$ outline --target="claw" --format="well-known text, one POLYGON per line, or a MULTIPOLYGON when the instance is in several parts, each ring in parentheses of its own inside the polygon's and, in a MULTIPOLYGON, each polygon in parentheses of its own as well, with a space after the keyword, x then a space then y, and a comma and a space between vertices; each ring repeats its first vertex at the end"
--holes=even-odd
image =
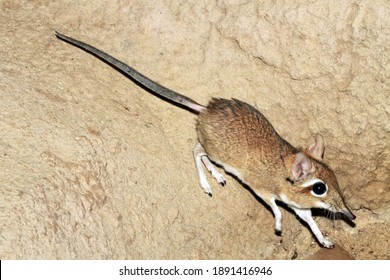
POLYGON ((335 247, 333 243, 329 240, 328 239, 324 239, 324 241, 323 239, 321 243, 325 248, 330 249, 331 249, 335 247))

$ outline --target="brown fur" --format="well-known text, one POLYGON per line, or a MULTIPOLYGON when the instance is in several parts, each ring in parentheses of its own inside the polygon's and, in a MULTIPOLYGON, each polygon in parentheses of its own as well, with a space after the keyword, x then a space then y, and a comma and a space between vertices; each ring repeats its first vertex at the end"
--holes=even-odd
POLYGON ((311 208, 316 207, 316 202, 321 201, 331 205, 334 211, 339 211, 345 208, 336 178, 332 170, 315 155, 310 154, 310 149, 305 150, 305 154, 312 163, 309 175, 293 183, 294 179, 291 176, 291 169, 297 153, 303 151, 294 147, 282 138, 264 116, 253 107, 239 100, 214 99, 209 104, 206 109, 199 114, 197 129, 199 140, 211 160, 224 166, 227 165, 238 171, 240 179, 262 197, 266 201, 276 195, 280 201, 280 194, 285 194, 291 201, 303 208, 311 208), (328 186, 328 194, 323 198, 313 196, 310 192, 310 188, 303 188, 298 185, 309 178, 317 178, 323 180, 328 186))

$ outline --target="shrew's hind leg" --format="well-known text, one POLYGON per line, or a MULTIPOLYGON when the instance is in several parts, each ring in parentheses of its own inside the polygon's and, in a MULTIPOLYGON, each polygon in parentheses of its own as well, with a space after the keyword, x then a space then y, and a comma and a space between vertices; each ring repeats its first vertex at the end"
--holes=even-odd
POLYGON ((206 176, 203 169, 202 164, 203 163, 207 169, 211 174, 217 181, 219 184, 224 185, 226 184, 226 181, 223 175, 217 171, 209 159, 204 149, 200 143, 197 143, 194 148, 193 151, 194 156, 197 169, 198 173, 199 179, 200 184, 205 193, 209 194, 211 197, 212 195, 211 187, 207 181, 206 176))

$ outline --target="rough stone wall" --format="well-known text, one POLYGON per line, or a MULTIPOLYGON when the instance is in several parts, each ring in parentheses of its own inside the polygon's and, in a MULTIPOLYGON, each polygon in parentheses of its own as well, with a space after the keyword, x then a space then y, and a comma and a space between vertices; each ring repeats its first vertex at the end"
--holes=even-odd
POLYGON ((325 159, 335 170, 349 204, 357 216, 356 226, 352 227, 341 220, 333 221, 322 216, 316 218, 321 229, 335 242, 341 244, 350 255, 358 259, 390 259, 390 78, 390 6, 388 0, 362 1, 205 1, 22 1, 2 0, 0 6, 0 259, 278 259, 307 258, 320 248, 311 234, 288 210, 283 209, 283 237, 274 235, 272 213, 230 176, 224 189, 213 183, 214 196, 210 199, 199 187, 191 150, 197 141, 194 127, 196 116, 161 100, 146 92, 122 75, 92 56, 55 38, 55 30, 92 44, 122 60, 153 79, 204 104, 212 97, 237 98, 254 105, 271 121, 279 133, 294 145, 308 146, 316 133, 322 133, 326 142, 325 159))

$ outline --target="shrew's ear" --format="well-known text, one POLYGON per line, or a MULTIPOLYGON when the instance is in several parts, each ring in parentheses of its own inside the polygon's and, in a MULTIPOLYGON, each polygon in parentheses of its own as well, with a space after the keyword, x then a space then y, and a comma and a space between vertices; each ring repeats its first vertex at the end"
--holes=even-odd
POLYGON ((306 155, 302 152, 299 152, 293 156, 295 157, 291 167, 292 176, 294 181, 297 181, 308 176, 309 175, 313 172, 313 165, 311 159, 306 155))
POLYGON ((325 147, 324 144, 324 140, 322 136, 318 134, 316 136, 315 143, 310 146, 306 151, 306 152, 314 158, 318 160, 322 160, 325 147))

